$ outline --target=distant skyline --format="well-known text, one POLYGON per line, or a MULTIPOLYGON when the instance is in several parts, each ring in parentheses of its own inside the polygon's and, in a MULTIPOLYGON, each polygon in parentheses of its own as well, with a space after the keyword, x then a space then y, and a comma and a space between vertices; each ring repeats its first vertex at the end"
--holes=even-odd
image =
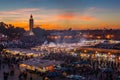
POLYGON ((15 26, 21 27, 26 29, 27 31, 29 28, 29 18, 31 14, 33 15, 35 27, 40 27, 49 30, 56 29, 61 30, 70 28, 75 29, 80 29, 78 30, 85 29, 101 29, 106 28, 111 29, 120 29, 120 7, 120 0, 1 0, 0 3, 0 22, 4 22, 8 24, 12 24, 15 26))

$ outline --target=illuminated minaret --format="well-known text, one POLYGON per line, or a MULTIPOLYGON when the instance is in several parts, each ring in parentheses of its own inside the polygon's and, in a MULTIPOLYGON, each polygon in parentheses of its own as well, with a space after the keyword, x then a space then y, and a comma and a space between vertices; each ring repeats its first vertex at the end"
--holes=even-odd
POLYGON ((34 20, 32 14, 31 15, 29 21, 29 26, 30 34, 28 35, 34 35, 33 31, 32 30, 34 26, 34 20))

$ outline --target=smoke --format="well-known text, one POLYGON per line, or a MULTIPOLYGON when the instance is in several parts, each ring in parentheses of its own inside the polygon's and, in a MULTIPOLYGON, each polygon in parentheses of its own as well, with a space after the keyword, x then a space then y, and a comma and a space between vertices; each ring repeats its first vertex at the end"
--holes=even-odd
POLYGON ((46 41, 42 44, 45 45, 49 42, 47 41, 46 41))
POLYGON ((82 38, 79 42, 73 43, 64 43, 66 42, 61 43, 49 42, 48 44, 48 41, 45 41, 41 46, 53 47, 60 48, 74 48, 76 46, 85 46, 86 39, 84 39, 82 38))

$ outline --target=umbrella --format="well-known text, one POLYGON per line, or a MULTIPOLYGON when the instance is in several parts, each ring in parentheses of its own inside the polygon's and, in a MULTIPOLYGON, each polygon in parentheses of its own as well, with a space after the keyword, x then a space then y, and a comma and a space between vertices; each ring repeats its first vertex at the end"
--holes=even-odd
POLYGON ((80 65, 87 64, 89 63, 86 61, 80 61, 78 62, 73 62, 72 64, 76 65, 77 64, 82 64, 80 65))
POLYGON ((103 68, 103 72, 106 73, 112 73, 114 71, 110 68, 103 68))
POLYGON ((70 75, 66 77, 69 78, 73 80, 84 80, 85 78, 85 77, 77 75, 70 75))

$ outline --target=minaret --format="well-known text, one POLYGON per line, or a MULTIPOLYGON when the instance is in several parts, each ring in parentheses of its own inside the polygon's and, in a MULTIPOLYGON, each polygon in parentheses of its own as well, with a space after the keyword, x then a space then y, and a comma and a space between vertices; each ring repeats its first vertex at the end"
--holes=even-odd
POLYGON ((29 35, 34 35, 34 34, 32 30, 34 26, 34 20, 32 14, 31 15, 29 21, 29 29, 30 31, 29 35))

